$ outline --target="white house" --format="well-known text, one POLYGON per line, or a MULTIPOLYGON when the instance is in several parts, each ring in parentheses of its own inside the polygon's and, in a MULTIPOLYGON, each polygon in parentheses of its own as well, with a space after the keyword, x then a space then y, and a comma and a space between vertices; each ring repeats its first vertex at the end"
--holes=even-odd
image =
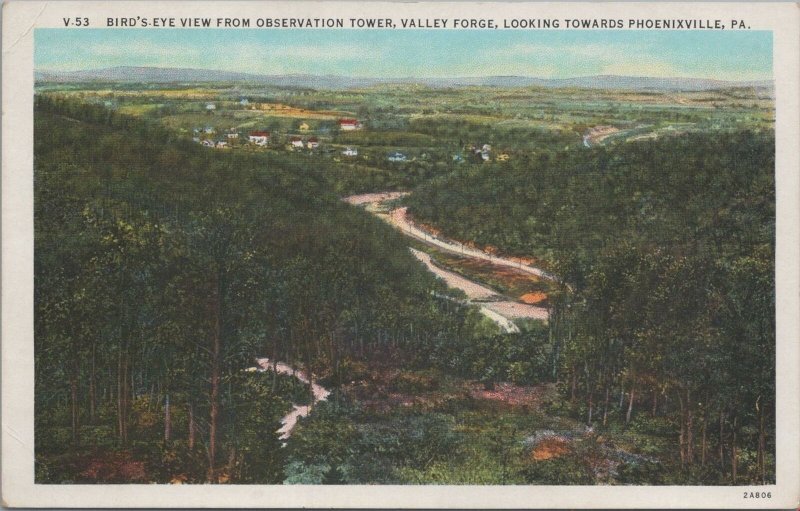
POLYGON ((387 158, 389 162, 403 162, 407 159, 405 155, 399 152, 396 152, 389 154, 387 158))
POLYGON ((293 137, 290 139, 290 143, 293 148, 303 148, 304 144, 302 139, 298 137, 293 137))
POLYGON ((248 138, 249 142, 259 146, 264 146, 268 145, 270 137, 270 133, 265 131, 254 131, 249 133, 248 138))
POLYGON ((362 128, 362 124, 356 119, 339 119, 338 124, 340 130, 345 131, 349 131, 358 130, 362 128))
POLYGON ((354 148, 348 147, 341 153, 345 156, 357 156, 358 152, 357 148, 354 148))

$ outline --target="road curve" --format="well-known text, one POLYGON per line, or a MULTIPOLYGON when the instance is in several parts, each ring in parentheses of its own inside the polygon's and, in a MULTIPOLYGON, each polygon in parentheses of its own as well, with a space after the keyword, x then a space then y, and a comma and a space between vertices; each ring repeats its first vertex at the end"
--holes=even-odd
MULTIPOLYGON (((315 403, 326 400, 330 394, 329 390, 315 383, 311 383, 313 399, 311 405, 299 405, 293 404, 293 410, 281 419, 282 426, 277 431, 280 435, 280 440, 287 440, 291 435, 300 417, 307 417, 315 403)), ((274 368, 279 374, 292 375, 302 382, 308 384, 309 380, 306 376, 304 372, 297 370, 282 362, 278 362, 274 368)), ((258 367, 253 369, 260 371, 264 371, 273 369, 272 362, 267 358, 260 358, 256 360, 258 367)))

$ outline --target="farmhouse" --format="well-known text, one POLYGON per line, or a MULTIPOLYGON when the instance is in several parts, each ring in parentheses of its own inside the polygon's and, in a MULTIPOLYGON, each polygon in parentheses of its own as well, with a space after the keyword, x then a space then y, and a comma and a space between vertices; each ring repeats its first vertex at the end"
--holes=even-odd
POLYGON ((356 119, 350 119, 344 118, 346 119, 339 119, 338 124, 340 130, 345 131, 351 131, 358 130, 362 128, 362 124, 356 119))
POLYGON ((265 131, 254 131, 249 133, 249 137, 248 135, 249 142, 261 146, 266 146, 269 142, 270 137, 270 133, 265 131))
POLYGON ((307 145, 308 149, 315 149, 319 147, 319 142, 317 138, 313 137, 308 139, 307 145))
POLYGON ((354 148, 348 147, 341 153, 345 156, 357 156, 358 152, 357 148, 354 148))
POLYGON ((228 147, 228 142, 223 140, 221 140, 216 142, 216 148, 224 148, 228 147))
POLYGON ((304 144, 302 139, 298 137, 293 137, 290 139, 290 143, 293 148, 301 148, 305 145, 304 144))
POLYGON ((227 132, 226 137, 230 140, 234 140, 239 138, 239 133, 232 128, 227 132))
POLYGON ((394 153, 389 154, 387 158, 389 162, 403 162, 407 160, 406 156, 402 153, 398 152, 394 152, 394 153))

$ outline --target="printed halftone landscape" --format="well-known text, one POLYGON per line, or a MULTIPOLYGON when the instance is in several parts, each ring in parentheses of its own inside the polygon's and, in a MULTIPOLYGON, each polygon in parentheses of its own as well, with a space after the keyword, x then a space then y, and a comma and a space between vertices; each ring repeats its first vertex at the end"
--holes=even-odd
POLYGON ((770 31, 179 30, 35 29, 35 371, 36 483, 97 483, 648 485, 755 485, 775 483, 775 110, 770 31))

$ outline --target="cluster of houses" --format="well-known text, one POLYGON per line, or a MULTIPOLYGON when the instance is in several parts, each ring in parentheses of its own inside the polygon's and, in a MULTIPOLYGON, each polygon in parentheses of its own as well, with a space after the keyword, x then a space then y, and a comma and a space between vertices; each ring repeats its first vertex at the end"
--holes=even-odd
POLYGON ((319 140, 315 137, 311 137, 306 139, 299 137, 292 137, 289 139, 289 143, 292 149, 299 149, 306 148, 310 150, 317 149, 319 146, 319 140))
MULTIPOLYGON (((240 139, 240 132, 233 127, 219 135, 214 127, 207 126, 193 129, 193 141, 207 147, 224 148, 238 144, 240 139)), ((301 149, 305 148, 312 150, 320 147, 320 142, 318 138, 313 136, 309 137, 293 136, 288 139, 288 146, 292 149, 301 149)), ((248 133, 246 142, 255 146, 264 147, 270 145, 271 135, 270 131, 256 130, 248 133)), ((343 118, 338 120, 338 126, 341 131, 353 131, 362 129, 363 125, 358 119, 343 118)), ((297 129, 302 133, 308 133, 311 129, 308 123, 302 122, 297 129)), ((357 156, 357 149, 348 148, 342 153, 348 156, 357 156)), ((216 108, 210 103, 206 105, 208 111, 212 111, 216 108)))
MULTIPOLYGON (((276 142, 270 131, 256 130, 243 134, 233 127, 219 134, 213 127, 207 126, 202 128, 194 128, 193 133, 193 140, 205 146, 220 149, 237 145, 248 144, 259 147, 266 147, 276 142)), ((509 160, 509 154, 503 153, 494 155, 491 144, 470 144, 464 147, 464 152, 455 153, 452 157, 453 162, 460 163, 468 160, 477 163, 493 161, 502 162, 509 160)), ((303 135, 312 130, 308 123, 302 121, 297 128, 299 134, 293 135, 286 139, 286 147, 291 150, 314 150, 320 148, 320 140, 315 136, 303 135)), ((344 118, 338 120, 339 131, 353 131, 363 129, 362 123, 356 119, 344 118)), ((386 161, 393 163, 402 163, 410 160, 407 155, 398 151, 394 151, 386 155, 386 161)), ((347 146, 340 153, 346 157, 355 157, 359 155, 358 147, 347 146)), ((334 151, 329 148, 328 152, 334 151)))
MULTIPOLYGON (((490 144, 471 144, 465 147, 465 150, 470 156, 471 161, 479 163, 488 162, 492 160, 492 148, 490 144)), ((510 157, 506 152, 495 155, 494 160, 500 162, 508 161, 510 157)), ((452 160, 457 163, 461 163, 465 161, 464 157, 460 152, 453 155, 452 160)))

